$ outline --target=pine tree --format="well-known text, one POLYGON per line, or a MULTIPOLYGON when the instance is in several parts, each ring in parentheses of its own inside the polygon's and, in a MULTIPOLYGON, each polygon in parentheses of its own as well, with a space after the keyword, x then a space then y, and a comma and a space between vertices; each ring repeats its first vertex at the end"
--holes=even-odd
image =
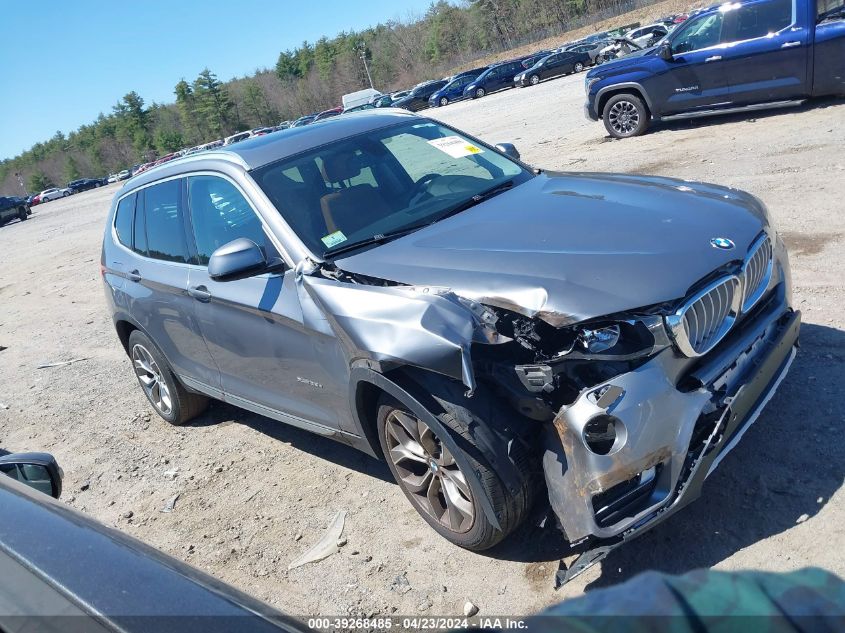
POLYGON ((221 136, 228 132, 232 124, 231 115, 233 104, 229 97, 228 92, 217 78, 209 69, 205 68, 193 83, 193 88, 196 105, 197 120, 214 136, 221 136))
POLYGON ((65 169, 64 174, 67 181, 69 182, 80 178, 81 175, 75 160, 71 155, 68 155, 65 164, 65 169))
POLYGON ((243 102, 249 116, 260 125, 270 125, 277 116, 270 104, 264 91, 260 84, 256 80, 251 80, 246 82, 243 95, 243 102))

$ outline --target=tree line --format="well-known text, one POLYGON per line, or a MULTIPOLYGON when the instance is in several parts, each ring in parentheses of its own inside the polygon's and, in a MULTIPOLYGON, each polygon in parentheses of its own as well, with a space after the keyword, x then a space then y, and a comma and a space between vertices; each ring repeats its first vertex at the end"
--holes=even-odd
POLYGON ((258 69, 249 76, 223 82, 207 67, 192 81, 180 80, 175 86, 173 104, 148 103, 135 91, 129 92, 106 113, 101 113, 96 120, 66 135, 59 131, 47 141, 37 143, 18 156, 0 161, 0 191, 20 195, 17 173, 31 193, 81 177, 101 176, 188 146, 218 139, 234 132, 275 123, 339 105, 340 95, 369 86, 363 60, 367 62, 374 86, 383 91, 407 88, 422 80, 441 77, 488 54, 507 50, 648 4, 655 0, 461 0, 460 5, 438 0, 419 18, 389 21, 361 31, 348 31, 280 52, 274 69, 258 69))

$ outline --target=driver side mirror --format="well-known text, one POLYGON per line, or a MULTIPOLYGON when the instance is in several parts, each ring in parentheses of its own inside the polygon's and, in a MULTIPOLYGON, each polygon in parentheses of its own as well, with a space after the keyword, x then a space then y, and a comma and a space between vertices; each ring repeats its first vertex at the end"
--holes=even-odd
POLYGON ((0 458, 0 472, 32 488, 58 499, 61 494, 63 473, 54 456, 48 453, 11 453, 0 458))
POLYGON ((514 160, 520 160, 520 154, 514 145, 510 143, 499 143, 495 145, 496 149, 504 154, 510 158, 514 160))
POLYGON ((213 280, 222 282, 236 280, 279 269, 283 267, 282 260, 275 258, 268 261, 260 247, 252 241, 246 238, 239 238, 216 249, 209 259, 208 268, 209 275, 213 280))
POLYGON ((666 61, 673 61, 674 58, 670 42, 665 42, 660 46, 658 54, 660 58, 666 61))

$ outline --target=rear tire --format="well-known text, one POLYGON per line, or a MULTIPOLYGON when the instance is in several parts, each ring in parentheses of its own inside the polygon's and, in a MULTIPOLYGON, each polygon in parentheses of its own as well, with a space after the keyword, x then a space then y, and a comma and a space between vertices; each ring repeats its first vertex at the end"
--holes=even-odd
POLYGON ((157 414, 170 424, 177 426, 183 425, 205 410, 209 400, 204 396, 187 391, 175 375, 166 359, 155 344, 141 330, 134 330, 130 335, 128 342, 129 353, 138 382, 157 414))
MULTIPOLYGON (((451 448, 444 449, 448 444, 406 407, 391 396, 384 394, 379 401, 377 412, 377 427, 383 454, 394 477, 405 495, 424 520, 439 534, 454 544, 472 551, 481 551, 491 548, 512 533, 527 515, 532 505, 536 486, 529 471, 527 453, 517 439, 513 441, 510 451, 519 472, 522 485, 514 494, 506 488, 500 477, 481 454, 470 431, 471 426, 486 423, 466 408, 435 396, 444 410, 431 412, 448 432, 451 448), (397 451, 404 426, 401 418, 414 420, 422 431, 410 446, 415 447, 411 456, 407 450, 397 451), (479 499, 482 495, 489 499, 501 529, 496 529, 487 516, 479 499), (463 508, 457 512, 460 518, 458 525, 452 524, 448 496, 462 493, 455 504, 463 508), (419 482, 415 492, 409 480, 419 482), (465 513, 471 507, 472 517, 468 519, 465 513), (444 450, 448 451, 445 466, 443 460, 444 450), (391 427, 400 431, 391 433, 391 427)), ((500 447, 506 456, 508 447, 500 447)))
POLYGON ((579 73, 583 71, 584 67, 583 63, 579 62, 577 62, 574 66, 574 72, 579 73))
POLYGON ((18 214, 20 221, 26 221, 28 218, 28 214, 26 208, 20 208, 18 214))
POLYGON ((62 197, 68 197, 70 194, 68 192, 64 192, 62 195, 62 197))
POLYGON ((642 100, 638 97, 629 93, 623 93, 612 96, 603 107, 603 119, 606 129, 612 137, 620 139, 633 137, 643 134, 649 126, 649 112, 642 100))

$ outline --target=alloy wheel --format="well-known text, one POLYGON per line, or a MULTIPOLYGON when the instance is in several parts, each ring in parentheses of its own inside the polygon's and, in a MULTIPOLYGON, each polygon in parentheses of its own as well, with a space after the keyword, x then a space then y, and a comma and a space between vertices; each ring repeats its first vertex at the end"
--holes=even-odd
POLYGON ((530 77, 530 81, 531 85, 536 85, 538 84, 540 80, 538 76, 537 75, 533 75, 530 77))
POLYGON ((486 94, 484 89, 482 88, 478 88, 476 91, 476 97, 480 98, 484 96, 486 94))
POLYGON ((147 397, 159 413, 167 417, 172 411, 172 403, 169 389, 156 362, 148 350, 140 344, 135 344, 132 350, 132 359, 136 375, 147 397))
POLYGON ((580 62, 579 62, 575 64, 574 68, 575 72, 576 72, 580 73, 584 68, 583 64, 580 62))
POLYGON ((474 522, 474 506, 471 493, 466 478, 447 447, 426 424, 410 413, 394 408, 386 416, 384 427, 389 456, 397 472, 400 485, 414 498, 421 509, 451 531, 461 533, 469 532, 474 522))
POLYGON ((631 102, 626 100, 619 100, 611 108, 608 116, 610 125, 614 130, 621 135, 626 135, 635 131, 640 123, 640 116, 635 105, 631 102))
POLYGON ((440 106, 446 106, 448 103, 448 99, 445 97, 441 97, 439 101, 440 106))

